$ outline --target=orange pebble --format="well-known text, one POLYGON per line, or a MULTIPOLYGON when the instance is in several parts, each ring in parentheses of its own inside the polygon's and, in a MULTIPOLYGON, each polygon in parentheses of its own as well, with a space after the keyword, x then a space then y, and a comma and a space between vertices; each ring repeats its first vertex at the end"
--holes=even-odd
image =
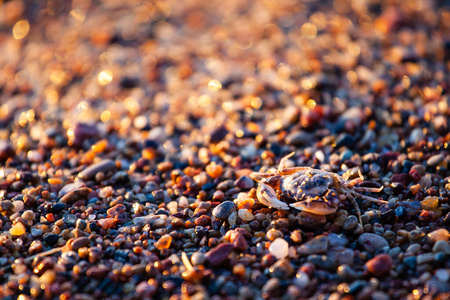
POLYGON ((46 218, 49 222, 54 222, 55 220, 55 218, 53 214, 51 213, 49 213, 45 216, 46 218))
POLYGON ((151 148, 146 148, 142 150, 142 157, 146 159, 151 160, 155 158, 156 157, 156 153, 155 149, 151 148))
POLYGON ((99 141, 98 142, 91 146, 91 150, 95 153, 100 153, 104 151, 107 148, 108 144, 107 140, 105 139, 103 139, 99 141))
POLYGON ((50 178, 49 177, 48 182, 50 185, 62 184, 62 180, 59 178, 52 177, 54 178, 50 178))
POLYGON ((251 209, 253 207, 254 201, 254 200, 250 198, 246 198, 248 199, 243 200, 238 203, 238 208, 241 209, 251 209))
POLYGON ((222 174, 223 170, 223 168, 222 166, 215 163, 216 162, 211 162, 210 164, 206 166, 206 170, 207 174, 213 178, 217 178, 218 177, 222 174))

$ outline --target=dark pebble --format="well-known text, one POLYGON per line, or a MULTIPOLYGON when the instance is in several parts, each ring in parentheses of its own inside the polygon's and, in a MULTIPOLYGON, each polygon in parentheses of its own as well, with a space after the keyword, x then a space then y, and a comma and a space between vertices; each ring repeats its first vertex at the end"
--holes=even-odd
POLYGON ((417 258, 414 256, 409 256, 411 257, 404 258, 403 262, 404 264, 408 269, 415 270, 417 265, 417 258))
POLYGON ((223 126, 221 126, 217 128, 210 134, 209 141, 211 143, 217 143, 223 140, 228 133, 228 130, 223 126))
POLYGON ((232 244, 228 243, 223 243, 225 244, 220 244, 220 245, 207 252, 205 255, 206 260, 213 266, 217 266, 223 263, 234 248, 232 244))
POLYGON ((220 220, 225 220, 229 217, 232 212, 237 210, 236 205, 231 201, 227 201, 223 202, 213 209, 212 213, 214 217, 220 220))
POLYGON ((353 147, 355 143, 355 139, 350 135, 346 133, 343 133, 338 136, 335 143, 336 143, 336 148, 339 148, 343 146, 350 148, 354 148, 353 147))
POLYGON ((115 162, 109 159, 107 159, 100 162, 90 166, 82 171, 78 175, 79 178, 85 180, 89 180, 94 178, 96 174, 100 172, 105 173, 116 169, 116 167, 115 162))
POLYGON ((44 240, 49 246, 53 246, 56 245, 57 242, 59 238, 59 235, 55 234, 50 234, 44 238, 44 240))
POLYGON ((246 190, 252 188, 254 184, 252 179, 247 176, 242 176, 234 182, 234 185, 239 188, 246 190))
POLYGON ((58 213, 62 211, 66 206, 66 204, 61 202, 59 202, 57 203, 53 205, 52 204, 51 211, 54 213, 58 213))
POLYGON ((98 130, 96 126, 84 123, 77 123, 74 129, 74 136, 73 145, 78 147, 82 146, 82 143, 87 139, 93 138, 98 134, 98 130))

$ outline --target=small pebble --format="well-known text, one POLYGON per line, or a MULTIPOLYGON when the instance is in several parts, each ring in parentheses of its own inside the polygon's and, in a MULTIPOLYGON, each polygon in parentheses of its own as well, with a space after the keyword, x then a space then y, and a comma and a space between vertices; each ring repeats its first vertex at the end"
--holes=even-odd
POLYGON ((370 273, 377 277, 380 277, 385 275, 388 274, 391 269, 393 265, 393 261, 390 255, 386 254, 379 254, 372 259, 368 261, 365 265, 370 273))
POLYGON ((226 201, 224 202, 223 202, 213 209, 212 213, 214 217, 215 217, 220 220, 225 220, 229 217, 232 212, 237 210, 236 205, 231 201, 226 201))
POLYGON ((285 240, 282 238, 277 238, 270 244, 269 249, 269 253, 276 257, 278 259, 282 259, 288 256, 289 254, 289 243, 285 240))

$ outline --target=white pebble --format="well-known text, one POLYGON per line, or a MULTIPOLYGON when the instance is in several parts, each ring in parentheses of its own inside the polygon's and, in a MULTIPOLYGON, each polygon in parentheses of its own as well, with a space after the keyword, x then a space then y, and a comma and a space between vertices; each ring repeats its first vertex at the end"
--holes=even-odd
POLYGON ((282 238, 278 238, 274 240, 269 247, 269 253, 273 255, 278 259, 282 259, 288 256, 289 254, 289 243, 285 240, 282 238))
POLYGON ((238 215, 242 220, 247 221, 252 221, 254 218, 254 216, 250 210, 246 209, 241 209, 238 211, 238 215))
POLYGON ((167 204, 167 208, 168 208, 171 214, 173 214, 177 213, 178 203, 176 201, 172 201, 167 204))
POLYGON ((24 202, 19 200, 15 200, 17 201, 13 201, 13 205, 14 205, 13 211, 17 213, 18 212, 22 211, 24 208, 24 202))
POLYGON ((43 156, 42 155, 39 151, 35 150, 30 150, 29 152, 28 150, 27 156, 28 160, 32 162, 37 163, 41 162, 43 160, 43 156))
POLYGON ((189 202, 187 198, 183 196, 179 198, 179 201, 178 206, 181 208, 185 208, 189 206, 189 202))

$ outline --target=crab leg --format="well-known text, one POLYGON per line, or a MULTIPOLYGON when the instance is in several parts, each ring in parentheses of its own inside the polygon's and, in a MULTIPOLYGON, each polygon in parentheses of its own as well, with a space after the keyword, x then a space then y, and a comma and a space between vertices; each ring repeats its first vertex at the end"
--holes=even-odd
POLYGON ((258 186, 257 191, 257 197, 260 202, 269 207, 272 207, 285 210, 289 210, 289 206, 285 203, 279 200, 274 189, 268 185, 264 183, 260 183, 258 186))
POLYGON ((279 169, 277 173, 279 175, 290 175, 300 171, 304 171, 311 170, 311 168, 309 167, 290 167, 292 168, 287 168, 279 169))
POLYGON ((295 154, 295 151, 283 157, 280 161, 278 169, 279 173, 283 168, 284 170, 284 165, 286 164, 287 160, 295 154))
POLYGON ((363 182, 364 181, 364 177, 359 169, 358 170, 358 175, 360 176, 350 181, 345 185, 348 187, 352 187, 363 182))
POLYGON ((277 174, 271 173, 264 173, 258 172, 254 172, 250 174, 250 177, 251 179, 256 181, 259 182, 264 179, 267 178, 271 177, 277 174))
POLYGON ((351 190, 346 190, 349 192, 353 195, 361 199, 362 199, 374 202, 381 203, 388 203, 388 201, 378 199, 373 197, 367 196, 361 194, 351 190))
POLYGON ((378 188, 362 187, 353 187, 354 192, 355 191, 362 192, 375 192, 377 193, 382 191, 383 189, 383 187, 378 188))
POLYGON ((356 210, 359 222, 361 225, 361 226, 363 225, 361 217, 361 212, 357 203, 354 197, 350 193, 346 193, 347 198, 350 199, 350 200, 354 206, 356 210))

